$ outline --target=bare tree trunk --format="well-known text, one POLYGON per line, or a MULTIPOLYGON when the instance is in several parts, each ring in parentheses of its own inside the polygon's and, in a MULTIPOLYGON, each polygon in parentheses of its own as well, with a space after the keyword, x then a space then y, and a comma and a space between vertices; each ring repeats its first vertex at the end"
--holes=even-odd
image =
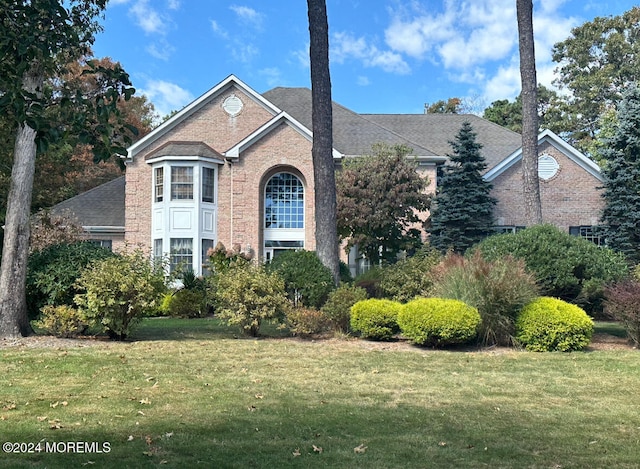
POLYGON ((538 126, 537 95, 537 85, 533 25, 533 0, 516 0, 519 41, 520 61, 520 69, 522 88, 522 152, 523 186, 525 217, 528 226, 542 224, 542 215, 539 180, 538 175, 538 126))
POLYGON ((332 106, 329 62, 328 24, 325 0, 308 0, 308 9, 310 40, 310 60, 311 66, 313 143, 312 152, 315 186, 315 223, 316 251, 322 263, 331 270, 335 284, 339 283, 339 269, 338 242, 336 218, 337 208, 336 200, 335 169, 332 152, 333 147, 332 134, 332 106))
MULTIPOLYGON (((14 159, 6 214, 4 240, 0 273, 0 337, 10 337, 25 336, 32 332, 28 319, 25 293, 30 230, 30 214, 36 155, 36 130, 25 123, 18 126, 14 151, 14 159)), ((23 87, 25 91, 34 94, 40 93, 43 85, 43 76, 34 68, 23 78, 23 87)))

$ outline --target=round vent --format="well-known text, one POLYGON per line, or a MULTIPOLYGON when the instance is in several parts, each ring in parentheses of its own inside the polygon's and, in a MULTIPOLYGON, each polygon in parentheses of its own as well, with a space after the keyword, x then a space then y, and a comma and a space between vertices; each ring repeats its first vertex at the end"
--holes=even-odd
POLYGON ((544 154, 539 157, 538 162, 538 172, 539 178, 546 181, 554 177, 557 173, 560 167, 556 159, 551 156, 547 154, 544 154))
POLYGON ((243 107, 243 103, 240 98, 235 95, 231 95, 225 99, 222 105, 223 109, 231 116, 233 117, 239 114, 243 107))

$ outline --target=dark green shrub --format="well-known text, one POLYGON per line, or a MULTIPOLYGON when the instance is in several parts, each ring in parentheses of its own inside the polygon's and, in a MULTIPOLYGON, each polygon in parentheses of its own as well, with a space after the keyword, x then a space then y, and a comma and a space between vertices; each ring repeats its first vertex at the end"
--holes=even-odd
POLYGON ((331 322, 327 315, 322 312, 315 309, 303 308, 290 308, 286 313, 286 325, 293 335, 304 337, 308 337, 328 331, 331 327, 331 322))
POLYGON ((434 296, 459 300, 476 308, 482 319, 478 332, 479 342, 483 345, 512 345, 515 332, 515 321, 520 310, 538 296, 538 290, 534 277, 525 270, 524 261, 509 256, 496 259, 491 262, 485 260, 477 250, 473 255, 465 258, 455 254, 449 254, 433 272, 435 280, 433 291, 434 296))
POLYGON ((634 343, 636 347, 640 347, 640 280, 630 279, 610 286, 605 289, 605 314, 622 323, 630 340, 634 343))
POLYGON ((268 266, 269 271, 275 272, 284 280, 287 293, 294 305, 320 308, 326 300, 328 295, 334 288, 333 279, 330 271, 320 260, 315 252, 302 250, 298 251, 285 251, 273 259, 268 266))
POLYGON ((547 297, 541 297, 524 307, 516 322, 516 339, 529 351, 574 351, 581 350, 589 345, 593 332, 593 322, 583 309, 577 306, 555 298, 547 297))
POLYGON ((339 266, 340 282, 343 283, 351 283, 353 282, 353 278, 350 271, 349 267, 345 262, 341 261, 340 260, 339 266))
POLYGON ((402 307, 400 303, 394 301, 383 299, 369 299, 360 301, 352 306, 351 310, 350 325, 352 330, 360 333, 362 337, 375 340, 388 340, 392 338, 394 334, 399 333, 399 327, 397 321, 398 314, 402 307))
POLYGON ((492 236, 477 245, 486 259, 493 260, 510 255, 524 260, 527 268, 535 277, 544 295, 556 297, 579 305, 593 315, 601 314, 604 295, 604 286, 624 278, 628 273, 628 268, 623 255, 578 237, 569 235, 550 225, 538 225, 513 234, 504 234, 492 236))
POLYGON ((145 254, 139 251, 127 254, 115 256, 95 262, 81 273, 76 284, 84 293, 76 295, 75 300, 92 325, 100 326, 111 338, 122 340, 128 336, 133 328, 145 316, 153 315, 159 306, 163 294, 166 290, 163 273, 155 269, 145 254))
POLYGON ((87 318, 79 310, 67 305, 60 305, 56 306, 48 305, 42 308, 40 319, 35 322, 35 326, 44 330, 48 333, 57 337, 67 338, 76 337, 85 331, 88 326, 87 318))
POLYGON ((475 338, 481 319, 477 309, 470 306, 459 300, 435 298, 420 298, 411 301, 404 305, 398 315, 398 323, 403 335, 414 343, 419 345, 440 346, 466 343, 475 338))
POLYGON ((197 318, 205 316, 208 310, 207 298, 204 290, 183 288, 172 294, 166 305, 163 305, 169 315, 174 317, 197 318))
POLYGON ((30 319, 34 319, 40 314, 41 308, 47 305, 66 305, 73 306, 73 300, 78 291, 74 285, 81 273, 91 262, 110 257, 114 255, 111 251, 96 244, 85 241, 71 244, 60 244, 47 247, 40 251, 36 251, 30 254, 27 267, 27 280, 26 287, 27 305, 30 319))
POLYGON ((367 299, 367 292, 362 288, 351 285, 341 285, 339 288, 331 292, 326 302, 322 308, 322 312, 330 319, 333 329, 340 332, 349 333, 350 317, 350 311, 352 306, 358 302, 367 299))
POLYGON ((364 273, 358 275, 354 280, 354 285, 361 288, 365 289, 369 298, 380 298, 382 295, 379 285, 383 274, 383 267, 372 267, 364 273))
POLYGON ((408 301, 414 298, 428 296, 433 285, 431 270, 443 259, 438 250, 427 245, 418 250, 414 255, 382 269, 379 287, 381 293, 383 297, 402 302, 408 301))
POLYGON ((229 324, 239 326, 242 332, 251 336, 257 336, 261 325, 263 321, 282 320, 291 303, 287 299, 284 282, 277 273, 267 271, 263 266, 250 263, 245 263, 232 266, 224 275, 215 275, 215 291, 217 314, 229 324))

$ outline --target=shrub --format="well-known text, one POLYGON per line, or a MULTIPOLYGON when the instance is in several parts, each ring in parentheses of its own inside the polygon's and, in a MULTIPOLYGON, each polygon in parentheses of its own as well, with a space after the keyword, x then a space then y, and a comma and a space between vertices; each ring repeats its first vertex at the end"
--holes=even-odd
POLYGON ((381 273, 379 288, 383 297, 392 299, 397 301, 404 302, 411 300, 417 297, 429 295, 433 285, 433 279, 430 271, 443 259, 437 250, 427 245, 416 252, 413 256, 403 259, 392 265, 384 268, 381 273))
POLYGON ((609 316, 622 323, 630 340, 634 343, 636 347, 640 347, 640 280, 627 280, 610 286, 605 289, 605 311, 609 316))
POLYGON ((434 298, 420 298, 411 301, 403 306, 398 315, 398 323, 403 334, 415 344, 437 346, 465 343, 475 338, 481 319, 478 310, 458 300, 434 298))
POLYGON ((123 340, 129 335, 133 327, 145 316, 152 315, 158 307, 165 289, 163 272, 155 270, 147 257, 140 250, 129 254, 116 256, 95 262, 82 273, 77 282, 78 287, 85 292, 75 296, 76 303, 84 312, 90 323, 100 326, 114 339, 123 340))
POLYGON ((323 305, 334 286, 331 272, 320 260, 315 252, 301 250, 297 251, 291 250, 283 253, 274 258, 268 266, 269 270, 278 274, 284 281, 288 296, 295 306, 303 306, 319 308, 323 305))
POLYGON ((171 316, 177 317, 194 318, 206 316, 208 308, 206 295, 204 290, 182 288, 169 297, 167 304, 163 304, 163 308, 166 308, 167 313, 171 316))
POLYGON ((535 277, 544 295, 556 297, 579 305, 593 315, 601 314, 604 295, 604 286, 624 278, 629 271, 623 255, 604 247, 598 247, 594 243, 563 232, 551 225, 538 225, 513 234, 504 234, 492 236, 477 245, 486 259, 493 260, 510 255, 524 260, 527 268, 535 277))
POLYGON ((369 298, 380 298, 382 294, 379 287, 383 272, 383 268, 374 266, 365 272, 357 276, 354 280, 354 285, 361 288, 365 289, 369 298))
POLYGON ((262 322, 266 320, 282 320, 290 304, 286 295, 284 282, 276 273, 268 272, 262 265, 248 264, 234 265, 223 275, 216 275, 215 280, 215 292, 217 311, 220 317, 226 320, 228 324, 239 326, 242 332, 251 336, 257 336, 262 322))
POLYGON ((400 303, 394 301, 383 299, 369 299, 358 302, 351 307, 351 314, 350 323, 352 330, 360 333, 362 337, 375 340, 390 340, 399 330, 397 319, 398 314, 402 307, 400 303))
POLYGON ((555 298, 541 297, 524 307, 516 322, 516 328, 517 340, 529 351, 572 351, 581 350, 588 345, 593 334, 593 321, 582 308, 555 298))
POLYGON ((209 261, 207 268, 209 269, 212 274, 219 274, 228 271, 232 265, 245 264, 249 262, 252 258, 252 253, 247 253, 241 252, 240 248, 237 244, 232 250, 227 250, 223 243, 218 242, 214 249, 210 250, 207 254, 209 261))
POLYGON ((433 272, 435 280, 433 291, 434 296, 459 300, 477 309, 482 319, 478 332, 479 342, 483 345, 512 345, 515 332, 515 322, 517 315, 523 307, 538 296, 538 290, 534 277, 525 270, 524 262, 510 257, 499 258, 491 262, 485 260, 477 250, 472 256, 465 258, 455 254, 449 254, 433 272))
POLYGON ((350 311, 352 306, 358 302, 367 299, 367 292, 362 288, 352 285, 343 285, 331 292, 326 303, 322 308, 322 312, 330 319, 333 329, 340 332, 348 333, 350 322, 350 311))
POLYGON ((30 318, 34 319, 40 314, 41 308, 47 305, 66 305, 73 306, 74 297, 78 292, 74 284, 82 271, 93 261, 110 257, 114 255, 111 251, 96 244, 84 241, 71 244, 62 244, 49 246, 42 250, 31 253, 28 260, 26 288, 27 306, 30 318))
POLYGON ((47 305, 42 310, 40 319, 35 323, 36 327, 42 328, 48 333, 57 337, 69 338, 77 336, 82 333, 87 329, 88 325, 87 319, 79 310, 67 305, 61 305, 57 306, 47 305))
POLYGON ((302 308, 290 308, 286 313, 286 322, 287 326, 292 333, 297 336, 306 337, 322 333, 328 331, 331 326, 331 322, 327 315, 320 311, 314 309, 302 308))

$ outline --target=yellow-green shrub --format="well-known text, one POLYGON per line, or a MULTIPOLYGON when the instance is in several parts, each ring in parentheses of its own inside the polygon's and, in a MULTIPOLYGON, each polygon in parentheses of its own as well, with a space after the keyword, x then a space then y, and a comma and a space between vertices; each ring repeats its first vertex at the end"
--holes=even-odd
POLYGON ((400 303, 394 301, 382 299, 369 299, 358 302, 352 306, 351 311, 350 323, 352 330, 360 333, 362 337, 375 340, 390 340, 399 330, 397 319, 398 314, 402 307, 400 303))
POLYGON ((41 309, 41 318, 35 323, 36 327, 42 328, 50 334, 59 337, 68 338, 75 337, 82 333, 88 326, 87 320, 83 313, 77 309, 67 305, 61 305, 57 306, 47 305, 41 309))
POLYGON ((465 343, 475 338, 481 318, 477 309, 458 300, 435 298, 419 298, 404 305, 398 316, 398 323, 404 336, 416 344, 438 346, 465 343))
POLYGON ((324 312, 309 308, 291 308, 286 313, 286 324, 291 333, 297 336, 306 337, 325 332, 331 328, 331 320, 324 312))
POLYGON ((541 297, 526 305, 521 312, 516 322, 516 338, 527 350, 536 351, 574 351, 583 349, 588 345, 593 334, 593 321, 582 308, 555 298, 547 297, 541 297))

